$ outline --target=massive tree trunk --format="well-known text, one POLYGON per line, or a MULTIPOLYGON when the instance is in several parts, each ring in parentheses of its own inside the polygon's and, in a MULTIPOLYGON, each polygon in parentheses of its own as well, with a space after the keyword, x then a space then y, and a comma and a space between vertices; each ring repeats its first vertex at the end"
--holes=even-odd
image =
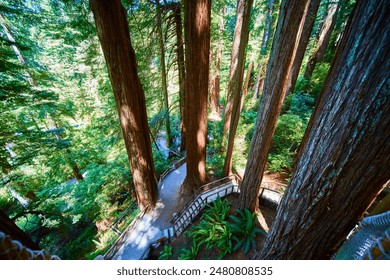
POLYGON ((210 95, 210 99, 211 115, 218 116, 219 116, 219 103, 220 97, 219 99, 220 91, 220 74, 222 58, 223 46, 224 19, 225 11, 226 9, 224 4, 222 8, 221 7, 221 12, 219 24, 218 39, 219 37, 216 55, 215 74, 211 82, 210 95))
POLYGON ((162 11, 158 0, 156 2, 157 16, 156 14, 157 20, 157 31, 159 43, 160 53, 160 63, 161 79, 161 83, 163 95, 164 103, 165 118, 166 136, 166 144, 169 150, 172 144, 172 138, 170 126, 169 102, 168 94, 167 81, 166 67, 165 60, 165 47, 162 28, 162 11))
POLYGON ((0 212, 0 231, 1 231, 8 235, 12 237, 12 239, 17 240, 23 244, 26 247, 33 250, 40 250, 39 246, 23 231, 16 225, 14 221, 9 218, 1 209, 0 212))
POLYGON ((292 66, 290 81, 286 90, 286 96, 294 91, 295 86, 299 73, 300 69, 304 56, 310 37, 313 27, 318 9, 320 4, 320 0, 312 0, 310 3, 306 19, 304 23, 303 29, 298 46, 297 52, 292 66))
POLYGON ((272 259, 329 259, 337 250, 350 231, 362 217, 367 209, 389 179, 390 154, 390 19, 387 15, 390 10, 390 2, 385 0, 379 1, 358 1, 348 24, 332 65, 321 92, 322 102, 318 103, 313 116, 313 125, 290 184, 278 210, 275 222, 265 242, 261 258, 272 259))
POLYGON ((259 57, 258 62, 256 84, 255 82, 253 98, 257 99, 259 95, 259 93, 261 93, 263 89, 264 77, 264 65, 267 63, 262 60, 264 60, 264 56, 266 56, 268 47, 270 45, 270 41, 272 30, 273 21, 271 20, 273 19, 272 15, 274 8, 274 1, 276 0, 269 0, 267 13, 266 16, 266 20, 261 44, 259 57))
POLYGON ((178 69, 179 85, 180 110, 180 114, 181 118, 180 121, 181 135, 180 150, 181 152, 185 151, 186 143, 186 131, 184 119, 186 114, 185 105, 186 104, 185 97, 186 97, 185 92, 185 73, 184 50, 184 45, 182 33, 181 5, 179 3, 174 9, 174 16, 176 36, 176 45, 177 43, 176 49, 178 69))
POLYGON ((334 27, 336 22, 337 13, 338 7, 338 3, 330 3, 328 9, 326 16, 324 19, 319 36, 316 49, 311 55, 307 64, 304 76, 308 81, 311 77, 317 63, 321 62, 325 55, 326 49, 328 45, 334 27))
POLYGON ((104 54, 120 120, 123 135, 128 156, 132 173, 138 204, 141 209, 155 206, 157 194, 157 183, 154 168, 146 109, 144 92, 138 76, 135 53, 131 43, 127 20, 126 17, 126 12, 119 0, 90 0, 90 5, 93 12, 98 35, 104 54))
POLYGON ((267 160, 267 158, 277 121, 281 108, 290 76, 292 64, 294 60, 296 52, 309 4, 310 1, 294 0, 292 1, 283 1, 281 5, 280 13, 274 40, 267 68, 267 76, 265 82, 265 86, 259 107, 255 130, 252 140, 245 172, 241 188, 240 199, 239 205, 240 209, 247 208, 254 212, 258 207, 258 195, 267 160))
POLYGON ((191 192, 198 186, 206 181, 206 150, 207 128, 208 92, 209 62, 210 38, 210 24, 211 0, 200 0, 196 1, 190 0, 184 0, 185 18, 185 40, 186 46, 185 51, 186 57, 186 79, 185 83, 186 101, 186 108, 187 114, 185 119, 186 127, 187 175, 182 187, 183 195, 191 192))
POLYGON ((228 144, 222 175, 225 176, 229 175, 232 171, 232 157, 234 145, 234 141, 240 114, 241 94, 243 79, 245 59, 245 53, 249 36, 249 29, 250 13, 253 0, 239 0, 237 4, 237 10, 236 23, 231 57, 227 104, 226 107, 224 125, 224 134, 228 133, 228 144))

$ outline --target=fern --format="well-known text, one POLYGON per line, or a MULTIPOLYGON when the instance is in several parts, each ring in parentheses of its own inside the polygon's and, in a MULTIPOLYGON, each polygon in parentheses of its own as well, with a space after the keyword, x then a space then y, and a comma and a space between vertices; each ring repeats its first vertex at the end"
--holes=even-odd
POLYGON ((240 249, 246 254, 248 253, 250 249, 256 247, 256 238, 255 240, 257 234, 261 234, 266 235, 265 231, 259 228, 256 228, 255 225, 256 213, 252 213, 247 209, 243 209, 245 211, 237 210, 237 216, 230 215, 230 217, 233 222, 230 225, 232 236, 233 234, 232 238, 236 243, 233 249, 234 251, 240 249))
POLYGON ((173 250, 172 246, 165 245, 163 249, 160 254, 159 259, 160 260, 167 260, 171 258, 172 254, 172 248, 173 250))
POLYGON ((187 248, 181 249, 181 252, 178 258, 180 260, 195 260, 199 251, 199 249, 200 245, 195 242, 197 241, 193 240, 192 242, 192 246, 188 249, 187 248))

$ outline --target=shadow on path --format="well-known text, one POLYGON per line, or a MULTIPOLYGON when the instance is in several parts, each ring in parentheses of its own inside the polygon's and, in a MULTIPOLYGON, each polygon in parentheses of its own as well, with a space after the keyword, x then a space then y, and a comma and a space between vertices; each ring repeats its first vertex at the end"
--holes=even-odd
POLYGON ((163 230, 171 226, 170 222, 177 208, 180 199, 179 190, 185 178, 186 172, 186 164, 184 164, 168 174, 159 185, 159 198, 155 209, 147 212, 141 217, 137 223, 127 235, 128 237, 118 245, 119 248, 114 249, 116 252, 112 258, 118 260, 136 260, 140 259, 148 248, 150 243, 162 237, 163 237, 163 230))

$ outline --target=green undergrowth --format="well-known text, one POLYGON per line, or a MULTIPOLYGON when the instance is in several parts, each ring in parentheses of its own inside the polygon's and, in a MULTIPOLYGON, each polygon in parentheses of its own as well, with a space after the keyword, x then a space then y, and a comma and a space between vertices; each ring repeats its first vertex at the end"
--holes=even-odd
POLYGON ((231 204, 228 200, 219 198, 206 206, 198 223, 189 228, 185 233, 190 241, 187 246, 181 248, 175 253, 172 246, 165 245, 160 254, 159 259, 176 259, 183 260, 206 259, 211 258, 222 259, 228 255, 238 250, 242 251, 246 256, 250 250, 256 248, 256 237, 261 234, 263 235, 267 234, 261 229, 256 227, 256 214, 246 209, 244 211, 236 210, 235 214, 231 216, 231 204))

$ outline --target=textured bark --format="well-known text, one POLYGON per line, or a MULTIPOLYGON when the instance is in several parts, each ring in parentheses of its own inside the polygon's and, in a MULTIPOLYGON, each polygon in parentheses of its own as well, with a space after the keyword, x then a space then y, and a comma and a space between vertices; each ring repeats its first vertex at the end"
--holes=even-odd
POLYGON ((224 165, 222 173, 223 176, 228 176, 232 171, 232 158, 234 146, 234 140, 240 115, 241 93, 244 73, 245 53, 249 36, 249 29, 250 13, 253 0, 239 0, 237 4, 237 12, 232 51, 228 89, 228 97, 225 114, 224 127, 224 134, 228 133, 228 143, 224 165))
POLYGON ((259 97, 259 93, 261 93, 263 88, 264 78, 264 72, 265 64, 261 62, 262 59, 267 53, 268 46, 270 45, 270 35, 272 32, 272 26, 273 24, 272 19, 272 15, 274 8, 274 1, 276 0, 269 0, 269 3, 267 12, 265 25, 263 34, 262 39, 259 57, 258 62, 259 60, 259 63, 257 69, 257 75, 256 82, 254 87, 254 91, 253 98, 257 99, 259 97))
POLYGON ((182 194, 190 193, 195 188, 206 181, 206 149, 208 97, 209 60, 210 40, 210 24, 211 0, 200 0, 196 1, 190 0, 184 0, 185 18, 185 40, 186 46, 185 50, 186 76, 185 84, 186 100, 186 108, 187 114, 185 119, 187 132, 186 146, 187 156, 187 175, 182 187, 182 194))
POLYGON ((296 55, 292 66, 291 75, 288 86, 286 90, 286 96, 294 91, 295 85, 297 80, 304 56, 306 48, 308 44, 313 27, 318 9, 320 4, 320 0, 311 0, 307 14, 306 20, 305 20, 302 33, 300 39, 296 55))
POLYGON ((0 210, 0 231, 4 232, 12 237, 12 239, 17 240, 23 244, 26 247, 33 250, 40 250, 40 247, 22 230, 16 225, 14 221, 9 218, 4 212, 0 210))
POLYGON ((160 52, 160 61, 161 81, 161 85, 163 94, 164 104, 165 117, 166 139, 166 144, 169 149, 172 144, 172 140, 170 124, 169 103, 168 91, 167 86, 167 78, 165 60, 165 47, 162 28, 162 11, 160 7, 159 0, 157 0, 156 2, 157 16, 156 14, 157 20, 157 30, 160 52))
POLYGON ((182 33, 181 5, 179 3, 174 10, 174 16, 176 36, 176 45, 177 43, 176 49, 178 69, 179 81, 179 86, 180 108, 180 112, 181 118, 180 122, 181 134, 180 150, 181 152, 185 151, 186 143, 186 130, 184 121, 186 112, 185 107, 186 102, 185 99, 186 95, 185 94, 185 72, 184 49, 184 45, 182 33))
POLYGON ((290 184, 278 210, 275 222, 265 242, 260 258, 273 259, 328 259, 335 253, 350 231, 363 216, 367 209, 389 179, 390 156, 390 18, 387 14, 390 10, 390 2, 385 0, 379 1, 358 1, 348 24, 332 65, 321 92, 322 102, 318 104, 313 116, 313 125, 290 184))
POLYGON ((333 30, 336 22, 337 13, 338 7, 338 3, 330 3, 329 5, 327 14, 324 20, 319 34, 319 38, 316 49, 310 57, 305 71, 304 77, 309 80, 311 77, 317 63, 321 62, 325 55, 326 49, 328 45, 333 30))
POLYGON ((216 55, 215 74, 211 82, 210 96, 210 100, 211 114, 219 116, 219 103, 220 97, 219 99, 220 91, 220 74, 222 58, 223 46, 223 41, 224 21, 224 17, 226 9, 224 5, 221 9, 221 13, 220 17, 219 26, 218 37, 219 35, 218 45, 216 55))
POLYGON ((133 177, 133 181, 136 193, 138 204, 141 209, 155 206, 157 194, 157 183, 154 168, 147 118, 144 92, 138 76, 135 53, 131 43, 127 20, 126 17, 126 12, 119 0, 90 0, 90 5, 93 12, 98 35, 103 50, 114 95, 126 148, 133 177))
POLYGON ((266 164, 269 150, 285 94, 291 72, 292 64, 294 60, 298 44, 309 5, 309 1, 295 0, 293 1, 283 1, 281 5, 280 14, 278 20, 277 28, 267 68, 267 75, 261 101, 259 106, 258 115, 252 140, 245 172, 241 188, 239 207, 241 209, 247 208, 254 212, 258 207, 258 194, 266 164))

